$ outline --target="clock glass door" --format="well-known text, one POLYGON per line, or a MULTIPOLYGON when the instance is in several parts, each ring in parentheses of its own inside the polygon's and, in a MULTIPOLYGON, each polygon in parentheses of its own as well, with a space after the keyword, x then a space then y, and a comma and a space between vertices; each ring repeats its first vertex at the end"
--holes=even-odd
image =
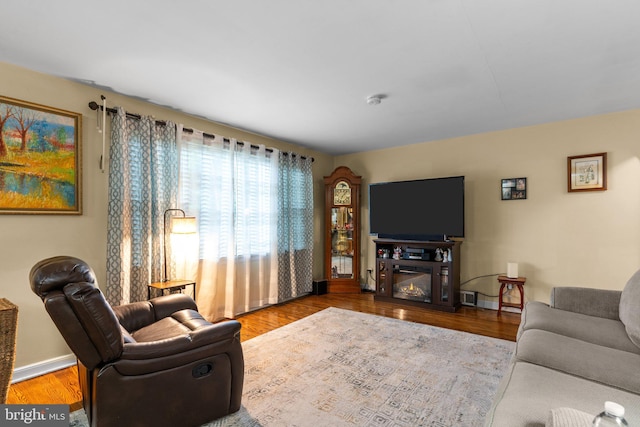
POLYGON ((331 278, 354 278, 353 263, 354 250, 353 245, 353 209, 350 207, 333 207, 331 210, 331 278))

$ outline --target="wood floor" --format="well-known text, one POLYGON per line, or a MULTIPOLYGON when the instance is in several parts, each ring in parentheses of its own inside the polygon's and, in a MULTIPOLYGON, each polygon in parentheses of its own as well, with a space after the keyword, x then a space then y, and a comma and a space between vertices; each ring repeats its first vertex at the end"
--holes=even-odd
MULTIPOLYGON (((242 324, 242 342, 315 313, 329 307, 335 307, 410 321, 514 341, 520 321, 520 314, 506 312, 498 316, 496 311, 463 306, 456 314, 399 305, 394 303, 375 302, 372 293, 350 295, 332 294, 318 296, 312 295, 282 304, 273 306, 240 316, 236 319, 242 324)), ((11 385, 8 392, 7 404, 69 404, 71 411, 81 408, 81 395, 78 385, 76 367, 65 369, 11 385)))

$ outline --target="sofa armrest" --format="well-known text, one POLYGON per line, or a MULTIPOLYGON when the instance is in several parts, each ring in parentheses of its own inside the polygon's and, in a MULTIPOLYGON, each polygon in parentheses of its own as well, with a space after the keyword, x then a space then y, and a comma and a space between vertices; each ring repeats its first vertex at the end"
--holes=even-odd
POLYGON ((608 319, 619 320, 619 310, 621 291, 578 287, 554 287, 551 292, 550 306, 554 308, 608 319))

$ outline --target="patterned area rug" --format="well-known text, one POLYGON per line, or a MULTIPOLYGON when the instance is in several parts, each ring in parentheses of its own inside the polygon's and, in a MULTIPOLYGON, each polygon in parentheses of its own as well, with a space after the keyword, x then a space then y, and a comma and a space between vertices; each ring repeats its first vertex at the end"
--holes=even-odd
MULTIPOLYGON (((481 426, 502 375, 506 370, 515 343, 507 341, 337 308, 330 308, 243 343, 246 370, 242 409, 236 413, 206 425, 210 427, 245 426, 395 426, 481 426)), ((86 418, 82 410, 72 413, 73 426, 87 426, 86 418)))

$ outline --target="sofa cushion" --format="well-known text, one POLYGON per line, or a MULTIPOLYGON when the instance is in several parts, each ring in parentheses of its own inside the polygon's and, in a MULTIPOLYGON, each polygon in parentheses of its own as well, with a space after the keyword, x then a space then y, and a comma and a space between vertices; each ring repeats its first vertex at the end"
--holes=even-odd
POLYGON ((511 369, 506 373, 501 382, 492 407, 485 420, 485 427, 511 427, 518 426, 543 427, 548 418, 549 411, 553 408, 562 407, 573 408, 583 412, 596 414, 602 411, 605 400, 615 401, 625 407, 625 417, 630 425, 640 425, 640 396, 612 387, 560 372, 541 366, 523 362, 516 362, 511 365, 511 369))
POLYGON ((514 356, 517 361, 523 361, 547 367, 555 370, 626 390, 635 393, 640 393, 640 355, 594 344, 542 330, 533 329, 525 331, 517 342, 514 356))
POLYGON ((598 317, 552 308, 540 302, 528 302, 521 317, 521 323, 518 334, 518 340, 524 331, 538 329, 547 331, 599 345, 630 352, 640 354, 640 349, 629 338, 624 324, 620 321, 598 317))
POLYGON ((621 320, 625 326, 627 334, 631 340, 636 346, 640 347, 640 270, 638 270, 629 280, 622 292, 619 309, 620 317, 621 320))

